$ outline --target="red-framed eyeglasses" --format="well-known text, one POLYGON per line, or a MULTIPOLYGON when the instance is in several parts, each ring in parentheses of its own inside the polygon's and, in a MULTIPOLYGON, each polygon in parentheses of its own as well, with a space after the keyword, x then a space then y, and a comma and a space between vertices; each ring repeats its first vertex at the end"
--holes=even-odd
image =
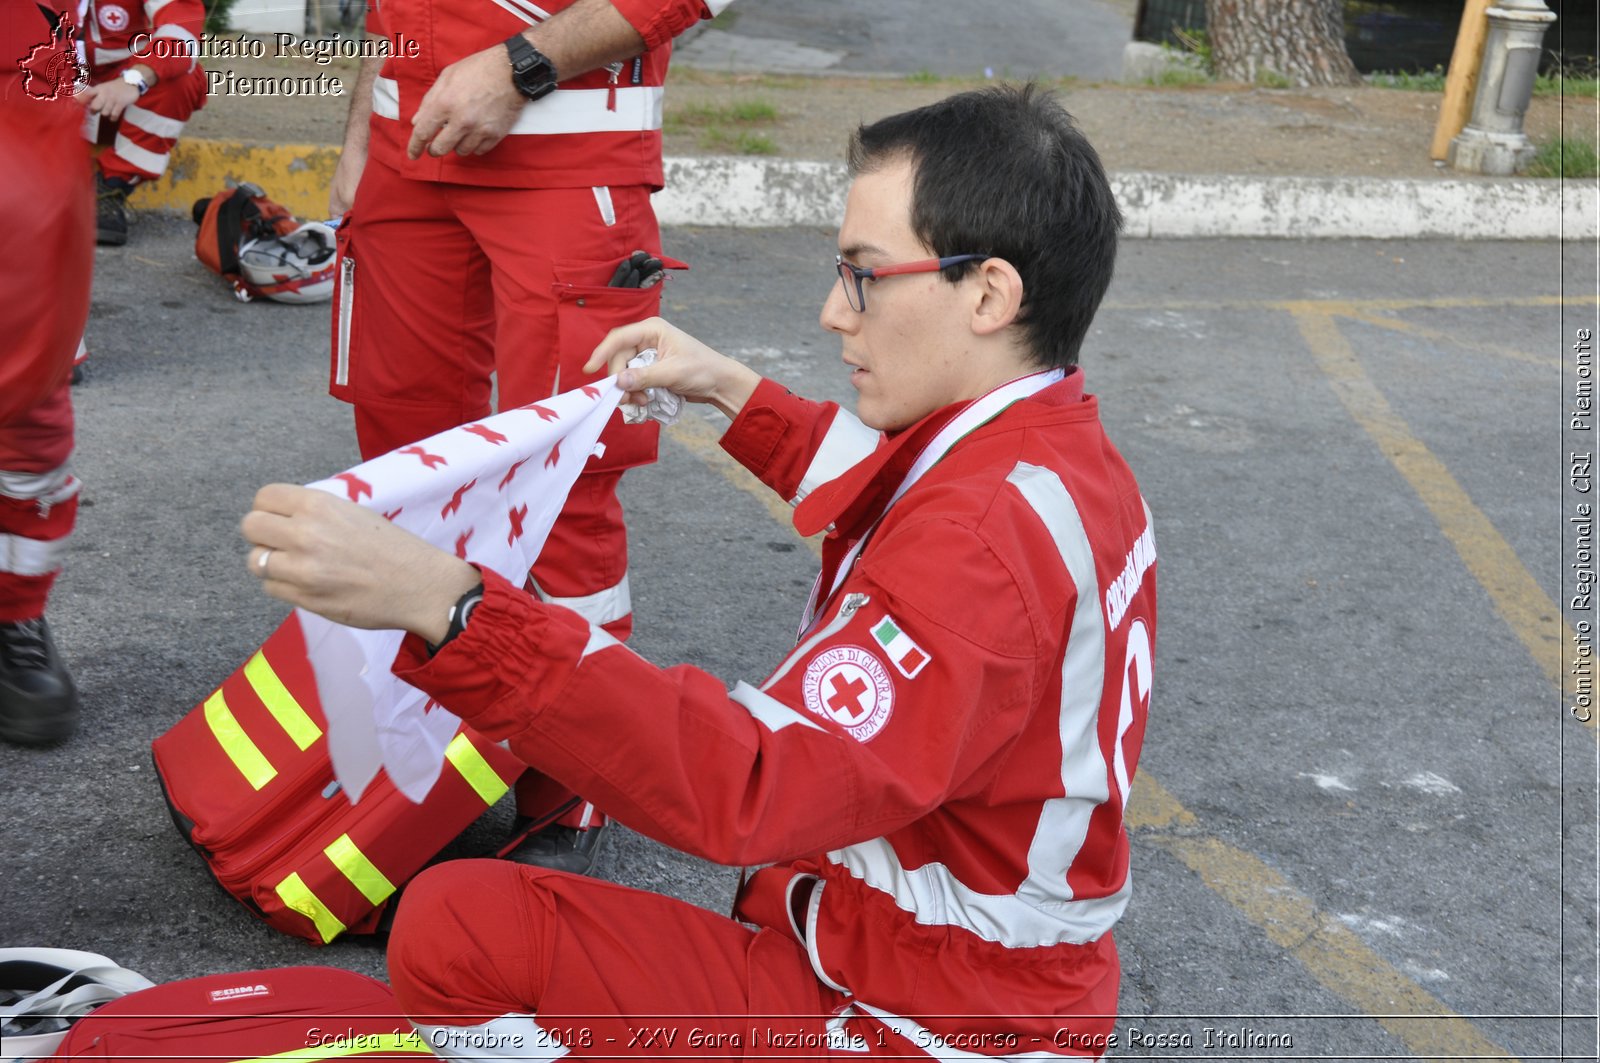
POLYGON ((981 261, 993 256, 983 254, 961 254, 900 264, 868 268, 859 267, 843 259, 842 255, 836 255, 836 270, 843 284, 847 302, 855 312, 865 312, 865 303, 863 281, 869 279, 874 280, 900 275, 941 271, 951 266, 971 261, 981 261))

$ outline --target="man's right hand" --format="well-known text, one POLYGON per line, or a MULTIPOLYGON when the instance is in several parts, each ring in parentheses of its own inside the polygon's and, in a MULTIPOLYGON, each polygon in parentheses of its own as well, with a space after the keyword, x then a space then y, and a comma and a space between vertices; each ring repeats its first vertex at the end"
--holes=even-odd
POLYGON ((613 329, 594 351, 583 370, 587 373, 606 371, 619 374, 618 385, 627 393, 626 402, 642 406, 647 400, 644 392, 650 388, 663 388, 691 402, 710 403, 732 418, 737 416, 761 380, 760 375, 743 364, 717 352, 658 317, 613 329), (655 363, 647 367, 628 369, 626 364, 642 351, 653 348, 658 352, 655 363))

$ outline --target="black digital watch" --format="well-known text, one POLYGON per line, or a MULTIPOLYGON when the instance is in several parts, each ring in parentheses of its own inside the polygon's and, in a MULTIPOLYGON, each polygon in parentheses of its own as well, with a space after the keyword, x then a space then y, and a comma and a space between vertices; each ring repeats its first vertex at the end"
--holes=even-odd
POLYGON ((520 34, 515 34, 504 42, 510 57, 513 83, 518 92, 531 101, 539 100, 557 88, 557 74, 554 64, 520 34))

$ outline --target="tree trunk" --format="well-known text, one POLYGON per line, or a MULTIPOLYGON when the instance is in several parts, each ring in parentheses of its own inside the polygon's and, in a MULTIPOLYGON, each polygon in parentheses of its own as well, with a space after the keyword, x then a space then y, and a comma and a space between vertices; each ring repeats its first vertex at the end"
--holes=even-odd
POLYGON ((1343 0, 1207 0, 1208 33, 1214 71, 1219 80, 1252 83, 1311 85, 1347 85, 1361 82, 1344 46, 1343 0))

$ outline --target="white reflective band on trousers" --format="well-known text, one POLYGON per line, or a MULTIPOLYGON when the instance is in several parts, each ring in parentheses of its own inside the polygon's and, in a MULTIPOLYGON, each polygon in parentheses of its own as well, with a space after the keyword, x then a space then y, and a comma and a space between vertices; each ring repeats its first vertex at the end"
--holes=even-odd
POLYGON ((18 535, 0 534, 0 572, 18 576, 34 577, 47 575, 63 568, 67 539, 37 540, 18 535))
MULTIPOLYGON (((664 90, 661 86, 629 86, 615 88, 579 89, 559 89, 540 100, 527 103, 509 131, 510 135, 544 135, 612 132, 636 132, 658 130, 662 125, 664 90)), ((373 82, 373 113, 379 117, 397 121, 400 117, 399 89, 396 80, 380 77, 373 82)))
POLYGON ((50 505, 58 504, 78 494, 81 483, 71 474, 67 463, 41 474, 0 469, 0 496, 25 501, 37 501, 50 505))
POLYGON ((629 577, 626 572, 619 583, 589 595, 576 597, 558 597, 550 595, 533 580, 529 581, 540 601, 562 606, 572 610, 594 625, 601 625, 622 619, 631 613, 631 595, 629 577))
POLYGON ((435 1055, 442 1059, 479 1061, 490 1060, 551 1061, 566 1057, 570 1051, 554 1035, 537 1025, 534 1015, 507 1014, 483 1024, 472 1026, 432 1026, 413 1024, 418 1034, 435 1055))

